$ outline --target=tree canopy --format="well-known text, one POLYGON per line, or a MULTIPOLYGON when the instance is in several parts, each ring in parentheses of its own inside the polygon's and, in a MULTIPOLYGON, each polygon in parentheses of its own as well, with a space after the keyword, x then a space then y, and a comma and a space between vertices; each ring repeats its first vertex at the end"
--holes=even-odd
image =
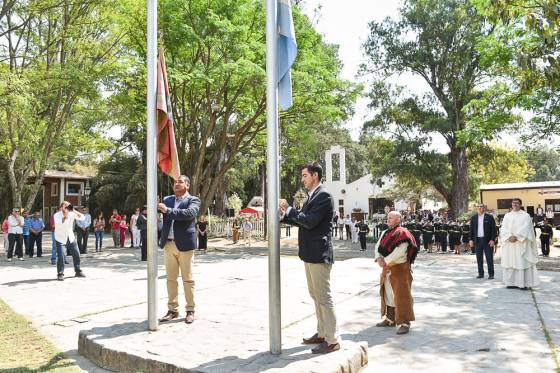
POLYGON ((399 18, 370 23, 370 35, 364 46, 369 61, 362 70, 372 75, 373 81, 370 92, 371 106, 377 113, 364 126, 365 133, 384 136, 386 140, 380 139, 374 140, 379 149, 370 149, 381 158, 370 157, 373 174, 380 176, 395 176, 402 179, 411 178, 424 181, 444 197, 456 217, 467 210, 470 186, 468 153, 471 146, 483 144, 497 135, 502 129, 516 121, 516 117, 510 113, 511 106, 503 93, 508 91, 503 82, 490 80, 490 72, 481 61, 477 42, 494 33, 494 26, 466 0, 405 0, 399 12, 399 18), (421 78, 429 89, 425 95, 412 94, 390 82, 390 78, 405 73, 411 74, 421 78), (439 152, 430 144, 436 139, 442 139, 449 150, 446 154, 439 152))

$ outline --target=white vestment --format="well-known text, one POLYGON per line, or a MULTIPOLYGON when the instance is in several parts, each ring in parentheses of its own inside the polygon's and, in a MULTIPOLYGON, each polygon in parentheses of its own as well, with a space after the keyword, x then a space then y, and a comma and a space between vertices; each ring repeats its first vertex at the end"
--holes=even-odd
POLYGON ((532 287, 539 284, 539 280, 536 265, 538 258, 538 252, 536 239, 532 220, 529 214, 522 210, 508 212, 504 217, 500 231, 500 239, 502 243, 502 253, 501 264, 503 271, 503 281, 507 286, 528 287, 532 287), (510 242, 508 239, 512 236, 517 236, 517 242, 510 242))

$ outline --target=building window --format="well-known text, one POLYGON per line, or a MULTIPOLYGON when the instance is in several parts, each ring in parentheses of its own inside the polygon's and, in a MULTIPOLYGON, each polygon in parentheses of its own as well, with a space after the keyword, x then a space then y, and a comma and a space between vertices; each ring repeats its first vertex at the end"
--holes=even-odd
POLYGON ((59 187, 58 183, 51 183, 51 196, 58 196, 58 191, 59 187))
POLYGON ((344 206, 344 200, 342 199, 341 198, 338 202, 339 206, 344 206))
POLYGON ((78 182, 67 182, 66 185, 66 195, 76 196, 80 195, 80 192, 82 188, 82 183, 78 182))
POLYGON ((508 209, 512 207, 512 199, 498 199, 497 201, 497 205, 498 209, 508 209))
POLYGON ((331 169, 332 171, 332 181, 340 181, 340 154, 336 153, 332 155, 331 169))

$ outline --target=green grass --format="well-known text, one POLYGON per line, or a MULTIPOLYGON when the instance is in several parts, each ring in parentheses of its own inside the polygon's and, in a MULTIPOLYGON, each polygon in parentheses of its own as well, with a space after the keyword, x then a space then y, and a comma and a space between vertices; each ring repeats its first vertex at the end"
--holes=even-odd
POLYGON ((71 360, 67 359, 63 354, 56 349, 54 345, 36 331, 28 320, 14 312, 7 304, 0 299, 0 373, 58 372, 67 373, 80 371, 71 360))
POLYGON ((549 332, 544 321, 544 319, 541 313, 533 290, 531 288, 531 293, 535 307, 541 323, 545 337, 550 349, 553 360, 556 366, 556 373, 560 373, 560 362, 558 354, 558 349, 551 337, 549 332))

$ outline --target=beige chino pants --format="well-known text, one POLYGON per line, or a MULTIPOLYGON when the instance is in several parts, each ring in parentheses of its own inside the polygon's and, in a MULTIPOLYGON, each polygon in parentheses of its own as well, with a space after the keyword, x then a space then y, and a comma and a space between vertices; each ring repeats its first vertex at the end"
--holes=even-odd
POLYGON ((192 272, 194 260, 194 250, 186 251, 179 251, 176 246, 174 241, 168 241, 164 248, 165 258, 165 263, 167 278, 168 304, 168 310, 178 312, 178 277, 180 272, 182 277, 187 311, 194 311, 195 307, 194 294, 195 283, 193 279, 192 272))
POLYGON ((338 336, 337 323, 331 294, 330 283, 330 275, 332 264, 322 263, 304 263, 310 297, 314 300, 317 319, 317 333, 319 337, 325 338, 326 342, 330 344, 338 343, 338 336))

